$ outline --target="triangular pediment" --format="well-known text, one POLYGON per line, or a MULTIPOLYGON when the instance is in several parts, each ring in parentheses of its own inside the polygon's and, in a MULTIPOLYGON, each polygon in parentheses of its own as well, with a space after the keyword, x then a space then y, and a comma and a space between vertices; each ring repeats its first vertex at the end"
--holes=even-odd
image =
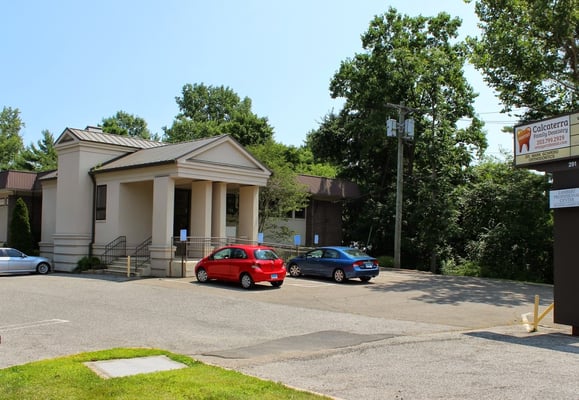
POLYGON ((58 146, 62 144, 69 144, 74 142, 78 142, 78 138, 73 134, 74 133, 67 128, 64 131, 60 136, 55 142, 55 146, 58 146))
POLYGON ((243 169, 257 170, 269 173, 269 170, 248 152, 235 140, 228 136, 223 136, 222 138, 206 146, 201 147, 182 157, 181 161, 194 164, 197 163, 218 165, 219 166, 243 169))

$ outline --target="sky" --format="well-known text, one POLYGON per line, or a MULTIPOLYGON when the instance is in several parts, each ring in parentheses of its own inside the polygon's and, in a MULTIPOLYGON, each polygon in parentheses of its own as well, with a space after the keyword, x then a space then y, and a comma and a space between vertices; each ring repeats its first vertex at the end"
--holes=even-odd
MULTIPOLYGON (((25 146, 42 139, 42 130, 48 130, 57 138, 67 127, 78 128, 97 125, 120 110, 144 118, 152 132, 162 135, 164 126, 170 126, 179 111, 175 100, 186 83, 229 87, 242 98, 249 97, 252 101, 252 111, 260 117, 267 117, 274 130, 274 140, 289 145, 302 146, 308 132, 317 128, 325 115, 341 108, 342 100, 330 98, 329 83, 343 61, 362 51, 360 37, 367 29, 374 16, 385 14, 390 6, 409 16, 433 16, 443 11, 462 19, 461 37, 479 35, 473 4, 466 4, 461 0, 285 0, 139 0, 102 0, 96 1, 60 0, 21 0, 4 2, 0 19, 0 35, 2 42, 0 65, 0 107, 18 108, 25 126, 21 131, 25 146)), ((512 136, 501 132, 502 126, 516 124, 516 119, 500 113, 500 103, 475 69, 468 65, 464 74, 479 95, 475 104, 476 113, 485 121, 490 155, 499 156, 501 147, 512 153, 512 136)))

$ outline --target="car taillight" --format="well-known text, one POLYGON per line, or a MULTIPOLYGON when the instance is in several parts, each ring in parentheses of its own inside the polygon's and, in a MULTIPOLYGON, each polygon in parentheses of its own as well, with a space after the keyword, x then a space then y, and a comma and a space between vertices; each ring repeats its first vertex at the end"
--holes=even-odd
POLYGON ((359 267, 363 266, 364 262, 362 261, 358 261, 353 263, 353 267, 359 267))
POLYGON ((260 265, 259 264, 255 264, 255 263, 251 265, 251 268, 254 269, 259 269, 260 267, 260 265))

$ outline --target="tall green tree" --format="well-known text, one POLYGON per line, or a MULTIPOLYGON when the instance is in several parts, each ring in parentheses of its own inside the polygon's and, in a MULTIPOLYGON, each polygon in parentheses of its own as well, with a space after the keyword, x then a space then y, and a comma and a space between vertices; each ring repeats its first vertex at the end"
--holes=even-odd
POLYGON ((293 233, 277 222, 286 220, 289 212, 306 207, 308 203, 309 194, 306 187, 299 186, 296 179, 297 175, 293 167, 293 163, 288 159, 293 150, 286 145, 270 140, 265 143, 248 146, 248 150, 268 168, 272 173, 266 187, 261 188, 259 198, 259 231, 269 233, 275 241, 289 239, 293 233))
POLYGON ((147 123, 143 118, 128 113, 123 111, 118 111, 115 115, 107 118, 103 118, 102 123, 102 128, 104 132, 125 136, 136 137, 146 139, 158 139, 154 134, 153 136, 148 128, 147 123))
POLYGON ((269 124, 267 118, 258 116, 251 111, 252 103, 248 97, 241 99, 232 89, 222 86, 217 87, 200 84, 186 84, 182 89, 182 95, 175 98, 180 110, 171 127, 164 127, 164 140, 173 143, 187 141, 224 134, 229 134, 243 145, 266 144, 273 136, 273 129, 269 124))
POLYGON ((36 145, 32 142, 19 156, 16 164, 16 168, 31 171, 48 171, 57 169, 58 156, 54 147, 55 141, 53 136, 49 130, 43 130, 42 133, 43 136, 41 140, 38 140, 36 145))
POLYGON ((483 33, 480 38, 470 38, 470 44, 473 50, 471 61, 475 66, 483 72, 486 82, 495 89, 506 111, 524 109, 518 114, 524 119, 538 119, 576 110, 579 106, 579 0, 476 0, 475 9, 483 33))
POLYGON ((454 249, 448 269, 469 269, 463 266, 469 264, 472 274, 487 277, 523 280, 553 283, 553 221, 549 203, 548 192, 550 185, 548 176, 523 169, 513 167, 512 157, 502 161, 488 159, 473 168, 469 183, 456 188, 456 193, 460 206, 457 214, 458 228, 455 238, 451 241, 454 249))
POLYGON ((350 212, 350 228, 357 239, 372 236, 373 247, 380 252, 392 252, 394 224, 397 140, 386 138, 386 119, 399 117, 396 110, 390 106, 402 104, 414 110, 411 116, 415 121, 414 141, 405 141, 404 149, 406 156, 404 166, 405 179, 403 237, 403 263, 425 266, 434 270, 449 233, 454 229, 452 215, 454 209, 453 188, 464 181, 463 171, 483 152, 487 145, 481 123, 474 114, 473 103, 476 95, 462 73, 468 50, 466 44, 457 39, 461 20, 442 13, 432 17, 408 17, 391 8, 383 15, 377 16, 371 21, 367 32, 362 35, 362 44, 364 51, 344 61, 330 83, 331 96, 345 98, 345 104, 340 113, 326 116, 319 129, 308 135, 307 142, 316 157, 338 163, 342 176, 358 182, 366 194, 364 202, 350 212), (458 128, 458 121, 469 117, 472 122, 466 127, 458 128))
POLYGON ((23 199, 19 197, 14 208, 12 218, 10 225, 10 233, 9 246, 17 249, 27 254, 31 254, 34 249, 33 238, 31 231, 28 208, 23 199))
POLYGON ((20 131, 25 125, 21 119, 19 109, 4 106, 0 114, 0 169, 9 169, 14 167, 18 156, 24 149, 23 139, 20 135, 20 131))

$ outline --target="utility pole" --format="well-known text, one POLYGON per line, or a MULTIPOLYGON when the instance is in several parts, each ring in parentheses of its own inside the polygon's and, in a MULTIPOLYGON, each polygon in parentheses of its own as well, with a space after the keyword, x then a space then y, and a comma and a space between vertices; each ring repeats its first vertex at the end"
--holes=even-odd
POLYGON ((413 139, 414 133, 414 121, 411 119, 405 121, 405 115, 410 112, 415 110, 404 105, 404 102, 398 105, 388 103, 387 106, 398 109, 398 122, 396 125, 396 120, 390 119, 387 122, 387 136, 397 136, 397 171, 396 194, 395 236, 394 241, 394 268, 401 268, 401 241, 402 219, 403 193, 403 151, 404 139, 413 139))

